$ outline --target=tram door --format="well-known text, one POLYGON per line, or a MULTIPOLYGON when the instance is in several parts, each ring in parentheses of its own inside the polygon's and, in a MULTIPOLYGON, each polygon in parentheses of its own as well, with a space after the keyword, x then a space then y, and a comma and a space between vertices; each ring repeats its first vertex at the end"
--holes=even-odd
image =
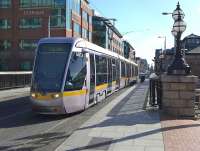
POLYGON ((95 96, 95 80, 96 82, 95 77, 95 67, 94 54, 91 54, 89 55, 90 59, 90 82, 89 97, 89 104, 91 104, 95 101, 94 97, 95 98, 94 94, 95 96))

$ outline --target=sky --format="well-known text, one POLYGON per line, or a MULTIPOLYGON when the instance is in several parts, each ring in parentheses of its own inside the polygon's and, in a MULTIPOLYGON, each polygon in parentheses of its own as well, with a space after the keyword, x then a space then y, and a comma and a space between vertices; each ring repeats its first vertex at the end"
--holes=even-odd
MULTIPOLYGON (((114 18, 118 20, 115 23, 116 28, 119 30, 122 35, 124 34, 123 38, 131 43, 134 48, 136 52, 136 56, 142 58, 147 59, 148 63, 151 64, 153 63, 152 60, 155 55, 155 49, 159 49, 164 48, 164 38, 157 38, 160 37, 166 37, 166 47, 169 48, 173 47, 174 43, 174 38, 171 33, 174 21, 171 15, 162 15, 162 12, 173 12, 176 8, 178 0, 89 0, 91 7, 97 11, 103 16, 107 18, 114 18), (130 32, 127 34, 124 33, 130 32)), ((184 20, 187 25, 186 31, 182 35, 182 40, 186 36, 192 33, 200 36, 200 0, 179 0, 181 8, 185 14, 184 20)))

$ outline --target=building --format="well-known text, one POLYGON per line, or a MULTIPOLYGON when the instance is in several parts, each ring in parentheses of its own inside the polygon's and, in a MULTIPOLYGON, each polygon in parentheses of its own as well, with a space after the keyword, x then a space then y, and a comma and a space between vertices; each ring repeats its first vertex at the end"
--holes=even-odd
POLYGON ((93 16, 92 18, 93 28, 92 39, 93 43, 94 43, 106 49, 108 49, 121 55, 123 55, 123 51, 122 40, 122 35, 120 33, 110 21, 115 19, 108 19, 103 17, 97 16, 93 16))
POLYGON ((149 67, 148 63, 146 59, 143 59, 139 57, 136 57, 136 62, 138 65, 139 69, 139 73, 142 74, 148 74, 149 72, 149 67))
MULTIPOLYGON (((199 56, 200 52, 199 53, 200 43, 200 36, 194 35, 195 34, 191 34, 187 36, 181 41, 181 46, 184 53, 185 50, 185 58, 187 63, 191 66, 191 70, 192 74, 197 75, 199 76, 200 74, 198 70, 196 69, 198 68, 197 63, 198 65, 200 64, 198 60, 199 60, 199 56)), ((155 72, 167 72, 168 67, 172 62, 174 58, 175 50, 174 46, 173 48, 164 50, 163 53, 164 54, 159 53, 155 54, 155 72), (162 54, 162 58, 161 56, 162 54)), ((160 49, 156 50, 159 51, 159 50, 160 49)))
POLYGON ((130 60, 135 61, 135 51, 133 50, 135 50, 132 46, 128 41, 124 40, 123 43, 123 50, 124 52, 123 53, 125 58, 129 59, 130 60))
POLYGON ((92 41, 92 22, 93 10, 89 6, 89 2, 86 0, 0 0, 0 71, 21 70, 32 70, 32 68, 34 57, 34 51, 36 47, 38 40, 43 37, 54 36, 66 36, 81 37, 88 40, 88 41, 92 41))
MULTIPOLYGON (((185 56, 184 56, 186 61, 191 68, 191 75, 195 75, 199 77, 200 80, 200 72, 199 68, 200 64, 200 47, 198 47, 193 49, 192 50, 185 54, 185 56)), ((174 58, 174 54, 172 53, 166 53, 162 62, 163 66, 165 66, 164 70, 165 68, 164 72, 167 72, 167 69, 168 67, 172 62, 174 58)))
POLYGON ((161 70, 162 65, 161 67, 161 61, 160 57, 162 54, 162 49, 156 49, 155 51, 154 64, 154 69, 156 74, 160 74, 159 73, 161 70))
POLYGON ((191 34, 187 36, 181 41, 182 49, 185 49, 186 52, 188 52, 197 47, 200 46, 200 36, 193 34, 191 34))

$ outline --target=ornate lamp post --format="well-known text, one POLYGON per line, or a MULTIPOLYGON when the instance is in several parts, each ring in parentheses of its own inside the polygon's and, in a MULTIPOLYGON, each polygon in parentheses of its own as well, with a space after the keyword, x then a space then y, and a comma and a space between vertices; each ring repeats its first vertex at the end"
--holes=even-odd
POLYGON ((186 24, 183 20, 184 16, 185 16, 183 11, 182 11, 180 7, 179 3, 178 1, 177 7, 172 14, 172 16, 175 22, 174 23, 172 31, 171 31, 173 36, 175 37, 175 49, 176 51, 173 62, 172 63, 168 68, 168 74, 171 75, 187 75, 191 72, 190 67, 185 61, 183 53, 181 49, 181 43, 180 38, 181 40, 181 35, 186 29, 186 24))

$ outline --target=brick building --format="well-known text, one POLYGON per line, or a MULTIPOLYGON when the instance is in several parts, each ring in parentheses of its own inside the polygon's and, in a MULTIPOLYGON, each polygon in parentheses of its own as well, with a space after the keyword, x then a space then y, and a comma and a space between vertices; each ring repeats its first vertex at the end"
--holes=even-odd
POLYGON ((32 68, 34 57, 34 51, 36 47, 38 40, 43 37, 52 36, 68 36, 81 37, 89 41, 92 41, 92 22, 93 10, 89 6, 89 2, 86 0, 0 0, 0 71, 8 71, 31 70, 32 68))

